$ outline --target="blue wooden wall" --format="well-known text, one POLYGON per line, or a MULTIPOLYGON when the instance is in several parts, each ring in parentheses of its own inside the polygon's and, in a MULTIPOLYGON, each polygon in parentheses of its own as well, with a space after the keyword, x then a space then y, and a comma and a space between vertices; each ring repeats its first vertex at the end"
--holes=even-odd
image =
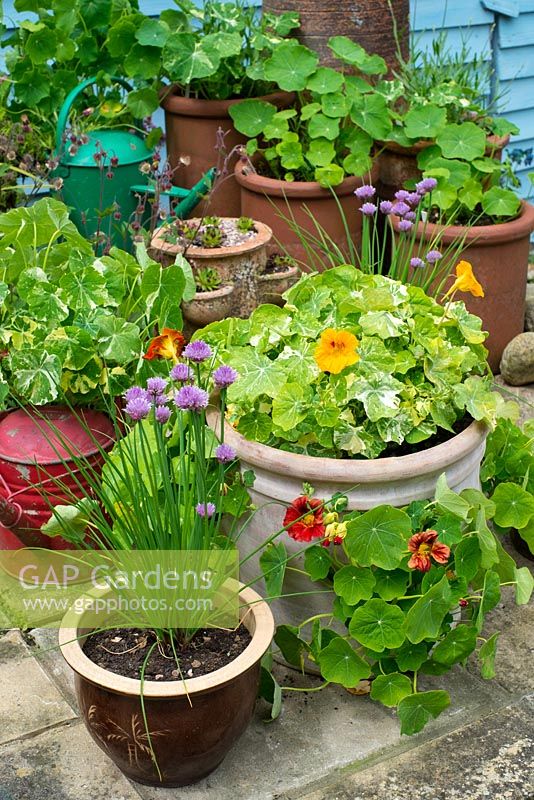
MULTIPOLYGON (((521 131, 520 135, 514 138, 511 148, 534 149, 534 0, 440 0, 411 0, 411 25, 419 45, 423 47, 429 46, 436 31, 446 28, 448 32, 448 42, 451 47, 459 47, 466 39, 473 53, 482 54, 493 63, 496 71, 497 91, 503 94, 501 110, 517 124, 521 131)), ((172 6, 171 0, 139 0, 143 12, 156 16, 164 9, 172 6)), ((523 193, 527 194, 530 188, 526 176, 534 167, 523 161, 518 167, 518 174, 523 184, 523 193)), ((15 24, 19 15, 13 10, 13 0, 4 0, 4 16, 15 24)), ((259 0, 251 0, 259 5, 259 0)))

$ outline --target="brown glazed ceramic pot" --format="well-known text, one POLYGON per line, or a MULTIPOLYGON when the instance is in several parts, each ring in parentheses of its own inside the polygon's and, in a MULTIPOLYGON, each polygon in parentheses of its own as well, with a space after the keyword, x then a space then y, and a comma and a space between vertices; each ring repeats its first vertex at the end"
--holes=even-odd
MULTIPOLYGON (((456 255, 451 264, 447 264, 452 274, 459 257, 471 262, 476 277, 484 289, 485 298, 477 298, 468 293, 458 293, 456 297, 464 301, 468 310, 482 319, 482 328, 490 333, 485 345, 489 350, 489 363, 492 370, 497 373, 503 350, 510 341, 524 329, 525 301, 530 243, 530 236, 534 228, 534 207, 523 201, 520 215, 515 219, 505 223, 467 228, 460 226, 444 226, 420 222, 416 234, 419 244, 418 254, 423 258, 431 242, 438 243, 444 252, 456 242, 465 242, 460 256, 456 255)), ((398 217, 390 217, 398 242, 398 217)), ((453 278, 449 278, 444 287, 444 291, 451 285, 453 278)))
MULTIPOLYGON (((422 173, 417 164, 417 158, 420 152, 435 144, 431 140, 414 143, 411 147, 404 147, 394 142, 386 142, 378 143, 382 148, 378 158, 380 170, 380 196, 384 199, 394 200, 395 191, 405 187, 407 181, 419 181, 422 177, 422 173)), ((502 137, 490 136, 487 141, 485 156, 501 160, 503 148, 509 143, 510 136, 502 137)))
MULTIPOLYGON (((241 100, 208 100, 184 97, 172 89, 162 98, 161 104, 165 111, 166 145, 170 164, 173 170, 173 180, 175 184, 187 188, 194 186, 210 168, 217 166, 218 154, 215 148, 217 141, 217 132, 220 127, 226 134, 224 141, 227 154, 236 146, 246 142, 246 138, 235 130, 228 109, 241 100), (185 158, 189 163, 180 164, 180 158, 185 158)), ((197 207, 197 213, 219 216, 240 216, 240 192, 233 175, 234 159, 229 166, 229 176, 218 183, 211 195, 209 200, 197 207)), ((294 94, 279 92, 260 98, 274 104, 279 108, 289 107, 294 99, 294 94)))
MULTIPOLYGON (((300 28, 294 32, 303 44, 320 54, 321 63, 339 68, 339 62, 335 60, 327 44, 330 37, 337 35, 347 36, 360 44, 370 53, 377 53, 385 59, 390 68, 398 68, 398 63, 393 21, 387 0, 344 0, 263 0, 263 10, 279 13, 290 11, 298 11, 300 15, 300 28)), ((409 25, 409 0, 394 0, 393 5, 398 33, 404 58, 408 57, 409 25)))
POLYGON ((83 617, 66 617, 63 623, 70 626, 74 618, 78 627, 60 627, 59 642, 63 656, 75 673, 75 687, 81 714, 92 738, 128 778, 143 784, 164 787, 184 786, 199 780, 209 774, 219 765, 246 728, 253 714, 259 685, 261 659, 267 650, 274 634, 274 619, 268 606, 251 588, 241 588, 242 620, 252 635, 252 641, 240 656, 226 666, 202 677, 170 682, 146 681, 143 688, 144 703, 150 738, 161 776, 156 768, 152 757, 140 701, 141 681, 120 676, 98 666, 85 655, 77 637, 87 632, 83 627, 83 617))
MULTIPOLYGON (((235 176, 241 188, 241 213, 254 219, 262 219, 273 231, 273 240, 270 251, 275 252, 282 250, 297 261, 304 270, 314 269, 327 264, 327 259, 317 258, 317 263, 310 264, 308 252, 286 220, 292 221, 311 234, 317 237, 317 230, 310 216, 325 230, 328 235, 349 257, 349 251, 346 230, 335 199, 331 190, 320 186, 317 182, 288 182, 262 176, 252 170, 249 164, 239 160, 235 168, 235 176)), ((348 176, 339 186, 333 188, 343 210, 354 246, 358 249, 361 243, 361 203, 354 194, 355 190, 363 184, 375 181, 378 177, 378 166, 374 164, 371 173, 361 177, 348 176)))
MULTIPOLYGON (((267 260, 268 246, 272 237, 272 230, 262 222, 254 221, 257 232, 256 236, 241 244, 230 247, 206 248, 193 246, 187 247, 186 256, 194 272, 204 268, 216 269, 223 283, 234 287, 229 305, 231 316, 248 317, 259 303, 257 287, 258 277, 264 270, 267 260)), ((183 252, 183 247, 164 241, 166 226, 162 226, 156 232, 151 241, 151 253, 154 258, 165 266, 174 263, 177 254, 183 252)), ((202 222, 198 217, 191 220, 192 225, 202 222)))

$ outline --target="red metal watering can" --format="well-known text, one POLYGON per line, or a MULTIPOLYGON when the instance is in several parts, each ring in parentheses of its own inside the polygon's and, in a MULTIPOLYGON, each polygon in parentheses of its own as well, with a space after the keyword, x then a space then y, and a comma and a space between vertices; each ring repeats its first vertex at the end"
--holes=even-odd
POLYGON ((59 537, 49 537, 40 532, 41 527, 51 516, 50 505, 67 504, 72 502, 70 491, 80 497, 84 494, 77 482, 89 490, 72 457, 86 459, 91 467, 98 468, 102 461, 101 449, 109 449, 115 441, 115 432, 111 419, 103 413, 87 409, 74 412, 64 406, 49 406, 38 410, 18 409, 5 413, 0 420, 0 550, 17 549, 23 546, 44 547, 56 550, 68 549, 73 546, 59 537))

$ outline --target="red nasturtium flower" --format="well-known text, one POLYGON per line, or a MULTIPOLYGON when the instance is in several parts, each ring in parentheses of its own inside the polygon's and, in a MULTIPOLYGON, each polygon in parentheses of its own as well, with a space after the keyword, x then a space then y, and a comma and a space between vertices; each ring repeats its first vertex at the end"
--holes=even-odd
POLYGON ((303 495, 296 498, 287 509, 283 522, 283 526, 289 526, 287 530, 288 535, 297 541, 309 542, 314 539, 324 537, 326 527, 323 520, 323 505, 321 500, 303 495))
POLYGON ((181 332, 170 328, 163 328, 161 334, 153 338, 150 343, 146 353, 143 357, 146 360, 152 360, 160 358, 177 360, 181 354, 185 344, 185 339, 181 332))
POLYGON ((437 542, 438 532, 434 530, 428 530, 413 535, 408 542, 408 548, 413 555, 411 557, 408 563, 408 567, 424 572, 428 572, 431 567, 431 557, 439 564, 446 564, 450 556, 450 549, 447 545, 437 542))

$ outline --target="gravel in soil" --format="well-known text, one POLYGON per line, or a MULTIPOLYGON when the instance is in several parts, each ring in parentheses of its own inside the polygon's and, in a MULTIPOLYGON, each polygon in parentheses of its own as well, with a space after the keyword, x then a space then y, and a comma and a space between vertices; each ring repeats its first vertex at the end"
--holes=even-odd
MULTIPOLYGON (((198 224, 179 221, 166 233, 165 240, 173 244, 178 244, 186 250, 191 247, 199 247, 204 248, 207 246, 203 242, 202 236, 207 229, 214 226, 211 224, 198 224), (195 232, 195 237, 191 240, 180 235, 182 227, 186 224, 195 232)), ((217 226, 221 232, 222 236, 220 244, 217 244, 216 248, 206 248, 213 249, 238 246, 255 239, 258 235, 258 231, 255 227, 248 231, 241 231, 236 228, 236 221, 232 218, 220 218, 217 226)))
MULTIPOLYGON (((178 666, 171 644, 167 642, 159 642, 154 648, 148 660, 144 675, 145 680, 173 681, 205 675, 225 666, 237 658, 246 648, 251 641, 251 636, 245 625, 241 625, 236 630, 200 629, 188 643, 175 642, 175 650, 178 657, 178 666)), ((123 676, 139 680, 148 653, 157 641, 155 633, 149 630, 127 629, 118 629, 100 631, 89 636, 82 647, 84 653, 93 662, 104 669, 123 676)))

